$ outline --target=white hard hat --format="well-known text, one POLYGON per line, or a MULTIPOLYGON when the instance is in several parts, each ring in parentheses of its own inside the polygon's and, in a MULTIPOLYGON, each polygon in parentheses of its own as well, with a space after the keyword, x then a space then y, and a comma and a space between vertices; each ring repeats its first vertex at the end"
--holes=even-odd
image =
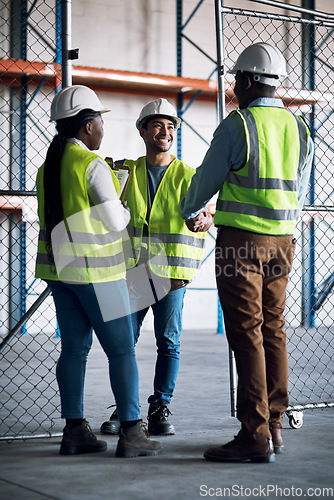
POLYGON ((141 111, 139 117, 136 122, 136 127, 139 131, 145 120, 149 117, 156 115, 161 115, 166 116, 171 118, 175 125, 175 129, 179 128, 181 121, 181 119, 177 116, 177 112, 170 102, 163 98, 159 98, 146 104, 141 111))
POLYGON ((267 43, 260 42, 249 46, 240 54, 235 64, 229 73, 236 75, 237 71, 254 73, 254 79, 271 86, 276 86, 278 82, 278 78, 287 76, 285 59, 281 52, 275 47, 267 43))
POLYGON ((50 121, 56 121, 74 116, 84 109, 90 109, 94 111, 103 113, 111 110, 104 108, 96 94, 93 90, 85 86, 79 85, 74 85, 65 88, 56 94, 51 104, 50 121))

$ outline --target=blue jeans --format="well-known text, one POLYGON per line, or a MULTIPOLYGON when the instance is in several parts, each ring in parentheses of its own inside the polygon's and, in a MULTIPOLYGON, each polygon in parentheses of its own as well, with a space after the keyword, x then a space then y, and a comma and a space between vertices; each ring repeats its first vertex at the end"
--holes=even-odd
POLYGON ((83 403, 84 385, 87 357, 91 347, 93 329, 108 359, 110 383, 116 402, 120 421, 136 420, 140 419, 138 370, 136 360, 132 326, 129 315, 108 321, 104 321, 101 312, 101 302, 96 297, 104 297, 108 300, 109 308, 115 307, 116 311, 123 307, 129 312, 129 298, 125 280, 104 283, 86 284, 69 284, 58 281, 47 281, 52 292, 61 336, 61 353, 57 364, 56 373, 61 399, 62 418, 72 419, 83 418, 83 403))
MULTIPOLYGON (((148 399, 149 403, 163 400, 169 403, 173 395, 179 368, 180 344, 180 336, 182 329, 182 313, 185 288, 180 288, 169 293, 151 306, 154 317, 154 331, 156 340, 157 354, 154 382, 154 393, 148 399)), ((150 307, 148 307, 132 314, 132 320, 135 343, 139 340, 140 330, 144 319, 150 307)), ((141 291, 132 289, 130 292, 130 300, 132 309, 136 300, 135 296, 141 291)))

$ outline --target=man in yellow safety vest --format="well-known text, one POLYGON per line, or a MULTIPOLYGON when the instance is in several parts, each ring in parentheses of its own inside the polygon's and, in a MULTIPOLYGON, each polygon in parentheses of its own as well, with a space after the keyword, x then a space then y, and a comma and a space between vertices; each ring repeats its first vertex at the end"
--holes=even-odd
MULTIPOLYGON (((174 141, 174 135, 181 122, 174 107, 165 99, 160 98, 146 104, 135 124, 146 146, 146 155, 134 160, 123 160, 123 165, 128 166, 131 172, 125 194, 126 204, 130 208, 131 218, 127 229, 130 240, 124 242, 124 249, 130 298, 133 312, 132 317, 135 341, 139 338, 142 322, 151 306, 154 317, 154 328, 157 350, 153 393, 149 396, 148 427, 150 435, 168 435, 176 433, 174 427, 168 420, 170 412, 168 407, 174 391, 179 365, 180 336, 182 328, 182 311, 186 285, 193 279, 200 267, 204 254, 205 233, 212 224, 212 218, 206 207, 197 212, 187 223, 181 218, 179 208, 180 202, 186 193, 195 170, 170 154, 170 150, 174 141), (139 275, 142 268, 150 288, 145 292, 142 280, 131 278, 139 275), (153 297, 150 303, 149 295, 153 297)), ((116 409, 109 419, 101 425, 101 432, 105 434, 117 434, 119 426, 116 409)))
POLYGON ((275 462, 275 453, 283 453, 283 443, 281 433, 283 414, 288 405, 288 366, 283 314, 288 277, 291 269, 295 245, 293 233, 306 194, 313 156, 313 145, 308 128, 303 120, 284 109, 282 101, 274 98, 279 77, 286 76, 286 62, 280 50, 266 43, 255 43, 242 52, 230 73, 236 74, 235 94, 239 104, 239 110, 231 113, 218 127, 202 164, 196 171, 185 199, 181 203, 181 215, 186 219, 208 202, 215 193, 219 192, 214 222, 218 229, 216 245, 216 279, 223 312, 227 338, 235 357, 238 375, 237 416, 242 426, 236 438, 225 445, 208 449, 204 455, 207 460, 227 462, 275 462))

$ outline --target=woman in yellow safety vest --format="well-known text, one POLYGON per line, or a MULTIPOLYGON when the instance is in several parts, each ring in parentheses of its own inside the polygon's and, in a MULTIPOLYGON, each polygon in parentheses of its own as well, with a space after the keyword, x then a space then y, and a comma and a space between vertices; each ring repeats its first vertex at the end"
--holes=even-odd
POLYGON ((57 133, 48 150, 45 162, 38 171, 37 180, 38 211, 40 228, 36 266, 36 277, 46 281, 52 292, 61 336, 61 353, 57 364, 56 373, 60 393, 62 418, 66 419, 60 450, 61 454, 67 455, 106 451, 107 443, 96 438, 83 416, 83 404, 84 382, 87 357, 91 347, 93 329, 108 359, 110 380, 120 417, 121 427, 116 453, 117 457, 131 457, 141 455, 154 455, 160 452, 162 445, 149 439, 140 417, 138 375, 125 274, 125 266, 122 248, 122 233, 131 218, 129 212, 118 199, 119 183, 106 162, 92 151, 99 149, 104 133, 101 113, 106 112, 95 93, 89 88, 77 85, 63 89, 55 97, 51 106, 51 121, 56 121, 57 133))

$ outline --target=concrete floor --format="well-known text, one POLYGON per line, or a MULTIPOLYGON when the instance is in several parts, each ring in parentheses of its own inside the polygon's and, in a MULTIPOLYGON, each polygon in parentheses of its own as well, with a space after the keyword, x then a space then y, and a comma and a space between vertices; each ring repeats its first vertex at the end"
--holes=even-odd
MULTIPOLYGON (((284 455, 276 456, 276 464, 226 464, 209 462, 203 459, 203 453, 208 446, 226 443, 239 429, 238 421, 230 415, 228 356, 225 336, 209 332, 185 332, 182 337, 181 364, 176 391, 170 408, 173 414, 171 419, 176 429, 176 435, 160 438, 164 445, 161 455, 154 457, 140 457, 133 459, 118 459, 114 457, 118 437, 104 436, 109 445, 106 453, 65 457, 58 454, 60 438, 42 439, 32 439, 24 441, 0 442, 0 500, 40 500, 44 499, 73 500, 101 500, 105 499, 140 500, 193 500, 205 497, 294 498, 298 496, 324 498, 334 496, 334 478, 333 469, 334 457, 333 408, 311 410, 304 411, 304 423, 300 429, 292 429, 286 416, 283 433, 286 451, 284 455)), ((100 425, 112 412, 106 407, 114 402, 108 391, 106 359, 95 342, 88 363, 85 401, 86 417, 94 431, 98 431, 100 425)), ((152 332, 143 332, 136 351, 140 373, 140 387, 143 419, 147 413, 147 398, 151 391, 155 354, 152 332)))

